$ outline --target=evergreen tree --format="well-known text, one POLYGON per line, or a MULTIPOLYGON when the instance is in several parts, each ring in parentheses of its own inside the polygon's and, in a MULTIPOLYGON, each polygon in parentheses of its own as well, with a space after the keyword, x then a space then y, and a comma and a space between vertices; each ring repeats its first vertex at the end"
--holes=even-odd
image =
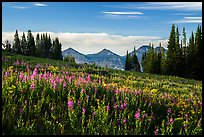
POLYGON ((142 72, 146 72, 146 52, 144 52, 142 53, 141 64, 141 68, 142 72))
POLYGON ((129 53, 128 55, 128 50, 127 52, 125 66, 125 70, 130 70, 131 68, 131 61, 129 53))
POLYGON ((53 59, 58 60, 62 60, 63 58, 61 48, 62 47, 61 43, 60 43, 58 38, 55 38, 54 42, 53 40, 53 45, 51 51, 52 56, 53 54, 53 59))
POLYGON ((12 50, 14 53, 21 54, 21 49, 20 40, 18 35, 18 31, 16 29, 16 32, 14 36, 13 50, 12 48, 12 50))
POLYGON ((171 30, 170 35, 167 46, 168 50, 167 52, 166 63, 166 71, 168 75, 174 75, 175 73, 175 46, 176 42, 175 37, 176 33, 175 35, 175 26, 173 23, 171 30))
POLYGON ((195 73, 195 79, 202 80, 202 72, 201 74, 202 70, 202 35, 201 26, 198 25, 195 37, 195 56, 196 54, 195 63, 195 71, 194 69, 195 73))
POLYGON ((36 52, 35 53, 37 57, 42 57, 42 54, 43 50, 41 42, 39 32, 36 36, 36 52))
POLYGON ((174 74, 178 76, 182 76, 182 52, 181 47, 179 43, 180 39, 179 41, 179 34, 180 36, 179 31, 177 26, 175 36, 175 52, 174 50, 175 55, 175 59, 174 63, 175 61, 174 71, 175 73, 174 74))
POLYGON ((136 53, 135 47, 134 46, 134 51, 131 59, 131 63, 134 71, 140 72, 140 66, 136 53))
POLYGON ((11 45, 7 39, 5 44, 3 44, 6 52, 11 52, 12 50, 11 45))
POLYGON ((189 39, 189 45, 187 49, 186 65, 187 69, 186 67, 185 76, 185 77, 190 78, 194 78, 195 74, 195 56, 196 58, 195 53, 196 53, 195 50, 194 35, 194 34, 192 31, 191 37, 189 39))
POLYGON ((23 55, 26 55, 27 42, 26 39, 24 32, 23 31, 23 35, 21 41, 21 50, 23 55))
POLYGON ((35 49, 36 51, 35 47, 35 43, 34 38, 32 34, 31 30, 28 30, 27 39, 27 55, 32 56, 36 55, 35 54, 35 49))

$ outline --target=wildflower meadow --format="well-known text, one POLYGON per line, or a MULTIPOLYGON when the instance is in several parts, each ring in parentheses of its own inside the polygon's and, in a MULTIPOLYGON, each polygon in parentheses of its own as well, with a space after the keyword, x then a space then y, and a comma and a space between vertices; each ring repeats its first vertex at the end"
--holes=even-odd
POLYGON ((193 80, 176 77, 124 71, 98 67, 91 65, 74 65, 61 61, 56 61, 43 59, 39 61, 38 58, 22 56, 13 54, 9 55, 4 54, 2 58, 2 131, 3 135, 13 134, 18 135, 97 135, 195 135, 202 134, 202 81, 193 80), (54 63, 46 63, 49 61, 54 63))

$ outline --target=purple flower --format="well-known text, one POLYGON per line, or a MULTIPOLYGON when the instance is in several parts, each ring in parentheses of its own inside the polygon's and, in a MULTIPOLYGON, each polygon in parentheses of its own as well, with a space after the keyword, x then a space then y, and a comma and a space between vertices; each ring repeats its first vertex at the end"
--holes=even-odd
POLYGON ((136 120, 137 119, 140 117, 140 109, 138 107, 138 110, 135 114, 134 116, 136 120))
POLYGON ((121 110, 125 108, 124 107, 122 104, 120 107, 121 110))
POLYGON ((186 119, 188 119, 188 114, 185 114, 186 119))
POLYGON ((82 88, 81 91, 83 93, 86 91, 82 88))
POLYGON ((126 118, 124 118, 123 121, 123 123, 126 123, 126 118))
POLYGON ((42 77, 42 73, 39 74, 39 78, 41 81, 42 77))
POLYGON ((68 100, 68 108, 73 108, 73 101, 72 100, 68 100))
POLYGON ((82 109, 82 113, 85 114, 86 110, 83 106, 82 109))
POLYGON ((183 125, 184 129, 186 129, 186 124, 183 125))
POLYGON ((55 81, 53 85, 54 89, 55 91, 57 87, 57 86, 56 82, 55 81))
POLYGON ((10 76, 9 75, 8 71, 6 71, 5 74, 6 77, 10 76))
POLYGON ((174 122, 173 118, 171 117, 169 121, 169 124, 174 122))
POLYGON ((106 107, 107 112, 108 111, 110 111, 110 106, 108 104, 106 107))
POLYGON ((35 83, 32 83, 30 87, 33 91, 35 88, 35 83))
POLYGON ((156 130, 154 132, 155 135, 158 135, 158 128, 156 128, 156 130))
POLYGON ((64 89, 66 86, 66 82, 64 82, 63 85, 64 89))
POLYGON ((114 109, 117 109, 118 107, 118 105, 116 103, 114 106, 114 109))
POLYGON ((125 101, 123 105, 125 108, 127 105, 125 101))
POLYGON ((169 107, 168 112, 169 115, 171 113, 171 109, 169 107))
POLYGON ((95 110, 92 114, 92 116, 95 116, 96 114, 95 110))
POLYGON ((56 80, 59 84, 60 83, 60 79, 57 75, 56 80))
POLYGON ((21 72, 20 71, 19 79, 22 79, 23 77, 23 73, 21 72))

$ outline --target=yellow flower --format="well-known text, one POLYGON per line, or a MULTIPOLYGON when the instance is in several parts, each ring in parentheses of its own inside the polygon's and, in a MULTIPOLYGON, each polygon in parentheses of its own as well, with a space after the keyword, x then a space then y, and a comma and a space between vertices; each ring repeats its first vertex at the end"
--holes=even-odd
POLYGON ((158 91, 158 89, 152 89, 151 92, 153 93, 157 93, 158 91))

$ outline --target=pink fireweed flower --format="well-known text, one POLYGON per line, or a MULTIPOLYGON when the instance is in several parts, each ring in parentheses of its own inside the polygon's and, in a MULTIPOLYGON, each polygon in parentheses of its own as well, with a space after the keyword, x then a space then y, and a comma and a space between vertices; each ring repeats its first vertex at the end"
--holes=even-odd
POLYGON ((90 73, 87 78, 88 81, 90 81, 90 73))
POLYGON ((186 129, 186 124, 183 124, 184 129, 186 129))
POLYGON ((125 101, 123 105, 125 108, 127 105, 125 101))
POLYGON ((154 132, 155 135, 158 135, 158 128, 156 128, 156 130, 154 132))
POLYGON ((82 113, 85 114, 86 110, 83 106, 82 109, 82 113))
POLYGON ((72 110, 73 106, 73 101, 72 100, 68 100, 68 104, 67 102, 68 106, 68 108, 71 108, 72 110))
POLYGON ((169 124, 171 124, 172 123, 173 125, 174 121, 172 117, 171 117, 168 123, 169 124))
POLYGON ((169 107, 168 112, 169 115, 171 113, 171 109, 169 107))
POLYGON ((126 123, 126 118, 124 118, 123 121, 123 123, 126 123))
POLYGON ((124 107, 122 104, 120 107, 121 110, 125 108, 124 107))
POLYGON ((39 78, 41 81, 42 77, 42 73, 39 74, 39 78))
POLYGON ((46 73, 43 75, 43 76, 45 80, 48 80, 48 77, 46 73))
POLYGON ((68 71, 66 71, 65 74, 68 75, 68 71))
POLYGON ((110 106, 108 104, 106 107, 107 112, 108 111, 110 111, 110 106))
POLYGON ((63 85, 64 89, 66 86, 66 82, 64 82, 63 85))
POLYGON ((19 79, 23 79, 23 74, 24 73, 20 72, 19 77, 19 79))
POLYGON ((60 83, 60 79, 57 75, 56 80, 59 84, 60 83))
POLYGON ((117 109, 118 107, 118 105, 116 103, 114 106, 114 109, 117 109))
POLYGON ((6 71, 5 74, 6 77, 10 76, 9 75, 8 71, 6 71))
POLYGON ((137 119, 140 117, 140 109, 138 107, 138 110, 135 114, 134 116, 136 120, 137 119))
POLYGON ((30 87, 31 90, 34 90, 35 88, 35 83, 32 83, 30 87))
POLYGON ((53 85, 54 89, 55 91, 57 87, 57 86, 56 82, 55 81, 53 85))
POLYGON ((82 88, 81 91, 83 93, 86 91, 82 88))
POLYGON ((96 114, 95 110, 92 114, 92 116, 95 116, 96 114))

